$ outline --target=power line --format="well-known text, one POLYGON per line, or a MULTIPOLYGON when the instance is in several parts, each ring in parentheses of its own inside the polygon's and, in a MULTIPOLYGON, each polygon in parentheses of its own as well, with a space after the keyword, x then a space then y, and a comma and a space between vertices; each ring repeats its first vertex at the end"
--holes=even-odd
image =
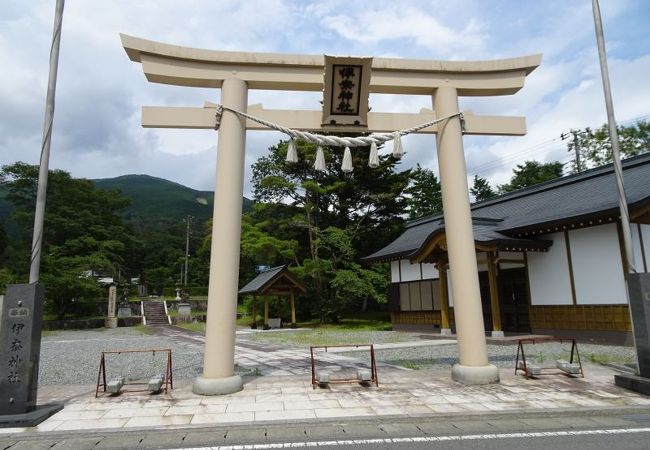
POLYGON ((556 143, 561 138, 553 138, 553 139, 542 142, 522 150, 514 152, 503 158, 482 164, 474 168, 474 171, 483 172, 518 160, 525 155, 529 156, 540 153, 547 150, 547 147, 556 143))
MULTIPOLYGON (((525 157, 529 157, 549 150, 548 147, 561 141, 566 139, 567 135, 569 134, 574 136, 585 133, 584 129, 572 129, 567 132, 563 132, 559 137, 554 138, 543 141, 521 150, 511 153, 506 157, 485 163, 471 169, 476 175, 481 176, 489 172, 493 172, 505 166, 509 166, 525 157)), ((648 114, 617 122, 619 126, 631 123, 637 123, 646 119, 650 119, 650 114, 648 114)), ((593 127, 584 127, 588 129, 593 127)))
MULTIPOLYGON (((639 116, 621 121, 617 121, 617 126, 621 126, 632 123, 637 123, 643 121, 646 119, 650 119, 650 113, 645 115, 639 116)), ((578 133, 578 134, 582 134, 586 133, 586 129, 588 128, 592 130, 600 128, 607 125, 606 123, 597 127, 593 127, 591 126, 580 129, 571 129, 568 131, 562 133, 561 136, 574 131, 578 133)))

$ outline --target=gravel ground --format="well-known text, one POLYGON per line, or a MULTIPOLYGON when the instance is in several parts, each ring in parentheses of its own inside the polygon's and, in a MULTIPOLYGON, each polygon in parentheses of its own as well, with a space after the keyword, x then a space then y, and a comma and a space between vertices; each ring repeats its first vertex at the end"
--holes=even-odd
MULTIPOLYGON (((426 347, 403 348, 391 350, 376 350, 376 357, 379 361, 415 369, 431 368, 436 369, 448 368, 457 362, 457 344, 449 344, 426 347)), ((578 348, 583 364, 603 362, 628 363, 635 361, 635 353, 633 347, 610 346, 578 343, 578 348)), ((533 345, 527 345, 524 349, 528 361, 548 365, 553 365, 557 359, 569 360, 571 345, 555 343, 540 343, 533 345)), ((517 345, 488 345, 488 353, 490 362, 500 367, 514 368, 517 354, 517 345)), ((346 355, 354 357, 353 352, 346 355)))
MULTIPOLYGON (((157 336, 148 335, 131 328, 118 328, 77 331, 61 331, 48 333, 42 338, 39 380, 40 384, 96 384, 101 351, 128 349, 153 348, 172 348, 174 379, 192 378, 201 373, 203 364, 203 356, 200 350, 190 344, 176 342, 157 336)), ((132 380, 147 378, 158 373, 164 373, 166 353, 159 353, 154 357, 147 353, 138 353, 134 354, 112 355, 106 356, 107 378, 117 375, 123 375, 132 380)))
MULTIPOLYGON (((312 345, 326 345, 368 343, 390 343, 416 341, 421 341, 421 333, 412 333, 389 331, 358 331, 327 329, 313 329, 296 331, 285 330, 276 332, 268 331, 247 335, 246 339, 301 348, 306 348, 312 345)), ((453 344, 374 351, 378 361, 414 369, 447 369, 458 361, 457 345, 453 344)), ((609 362, 624 364, 636 361, 633 347, 611 346, 579 343, 578 348, 583 364, 609 362)), ((547 366, 553 365, 556 359, 570 360, 570 344, 550 343, 539 343, 525 346, 527 360, 547 366)), ((518 345, 488 345, 488 355, 491 363, 503 368, 514 368, 518 345)), ((360 358, 359 352, 341 353, 352 358, 360 358)))
MULTIPOLYGON (((41 348, 41 362, 39 378, 40 384, 96 384, 101 351, 127 349, 154 348, 171 348, 173 356, 173 371, 175 379, 189 379, 201 374, 203 363, 202 346, 146 334, 132 328, 48 332, 43 337, 41 348)), ((396 332, 318 330, 292 331, 256 333, 245 335, 244 339, 302 348, 312 345, 330 345, 350 343, 381 343, 419 341, 419 334, 396 332)), ((457 344, 404 348, 392 350, 376 350, 376 360, 415 369, 446 369, 457 362, 457 344)), ((146 379, 155 374, 164 372, 166 354, 159 353, 154 357, 147 353, 107 355, 107 376, 124 375, 132 380, 146 379)), ((627 363, 635 360, 634 348, 628 347, 578 344, 583 363, 604 362, 627 363)), ((551 364, 557 359, 569 359, 570 345, 554 343, 543 343, 526 346, 527 359, 539 361, 546 365, 551 364)), ((488 345, 489 362, 501 367, 514 368, 517 345, 500 346, 488 345)), ((250 373, 246 368, 236 368, 242 374, 250 373)), ((360 358, 359 353, 348 353, 352 358, 360 358)))

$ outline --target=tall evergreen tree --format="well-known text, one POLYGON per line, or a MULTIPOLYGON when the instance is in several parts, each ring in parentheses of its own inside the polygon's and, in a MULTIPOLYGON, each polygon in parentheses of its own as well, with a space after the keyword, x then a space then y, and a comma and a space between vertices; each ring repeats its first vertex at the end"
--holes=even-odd
POLYGON ((377 287, 370 289, 366 283, 357 284, 357 294, 350 292, 354 285, 348 284, 344 290, 340 273, 355 274, 359 280, 378 280, 371 274, 385 268, 365 268, 356 262, 357 255, 367 255, 394 239, 401 230, 402 222, 401 215, 404 209, 403 191, 407 187, 409 172, 395 172, 397 161, 389 155, 380 157, 380 166, 374 170, 367 166, 369 148, 358 148, 353 150, 354 173, 346 174, 341 171, 342 149, 326 149, 327 172, 314 171, 313 166, 317 146, 303 143, 298 144, 300 162, 289 164, 285 162, 287 142, 270 148, 270 154, 259 159, 253 166, 254 199, 265 205, 252 213, 259 218, 264 215, 263 223, 258 228, 273 237, 286 242, 289 238, 299 243, 296 257, 300 264, 295 270, 311 285, 315 308, 322 320, 335 320, 340 311, 342 301, 352 301, 384 290, 377 287))
MULTIPOLYGON (((103 273, 116 276, 122 265, 125 249, 131 241, 131 232, 118 214, 129 203, 118 192, 96 189, 91 181, 73 178, 66 171, 54 170, 49 172, 44 232, 43 239, 41 279, 46 286, 46 306, 60 317, 64 316, 75 302, 93 297, 99 293, 97 282, 89 275, 103 273)), ((11 165, 3 166, 0 172, 0 186, 6 191, 6 199, 13 204, 12 218, 19 226, 20 234, 12 244, 14 257, 10 267, 4 268, 12 271, 15 281, 26 281, 29 270, 31 239, 39 167, 18 162, 11 165)))
POLYGON ((513 171, 513 175, 509 183, 499 186, 500 193, 505 193, 510 192, 557 178, 563 176, 563 164, 559 162, 541 163, 537 161, 526 161, 522 164, 518 164, 513 171))
POLYGON ((493 197, 497 195, 497 194, 492 188, 486 178, 479 177, 478 175, 474 175, 473 184, 470 190, 470 194, 474 197, 475 201, 479 201, 486 200, 493 197))
POLYGON ((440 181, 432 170, 424 168, 417 164, 416 168, 410 171, 410 181, 408 186, 405 190, 408 215, 410 219, 414 219, 425 216, 442 212, 442 197, 440 181))

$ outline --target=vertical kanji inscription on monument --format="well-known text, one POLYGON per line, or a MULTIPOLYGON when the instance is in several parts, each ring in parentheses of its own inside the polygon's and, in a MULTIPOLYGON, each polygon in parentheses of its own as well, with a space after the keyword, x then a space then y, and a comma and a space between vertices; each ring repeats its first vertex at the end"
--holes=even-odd
POLYGON ((36 405, 39 366, 38 366, 41 338, 43 295, 43 286, 38 284, 21 284, 19 285, 8 285, 2 308, 2 319, 0 325, 0 415, 17 414, 28 412, 34 409, 36 405))

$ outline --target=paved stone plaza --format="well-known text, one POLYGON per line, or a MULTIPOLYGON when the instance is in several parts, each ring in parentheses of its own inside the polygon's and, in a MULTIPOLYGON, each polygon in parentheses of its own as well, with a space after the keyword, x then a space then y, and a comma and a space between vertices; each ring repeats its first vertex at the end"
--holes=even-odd
MULTIPOLYGON (((120 428, 258 422, 269 422, 329 418, 399 416, 417 417, 435 414, 450 415, 485 414, 511 411, 534 412, 560 410, 614 409, 639 406, 650 409, 650 399, 614 386, 610 370, 590 367, 586 379, 549 376, 536 380, 528 380, 504 371, 500 385, 466 386, 450 381, 448 373, 425 371, 409 371, 385 368, 379 372, 380 388, 339 384, 327 389, 313 389, 308 378, 296 375, 253 377, 246 380, 244 390, 238 393, 224 396, 204 397, 194 395, 188 382, 180 383, 168 394, 155 395, 126 393, 119 396, 94 398, 94 387, 76 387, 77 396, 69 400, 65 409, 35 428, 43 431, 106 428, 120 428)), ((49 386, 41 391, 43 401, 65 397, 64 389, 49 386)))
MULTIPOLYGON (((366 387, 356 384, 334 384, 327 388, 311 388, 308 351, 297 348, 280 348, 276 345, 247 341, 244 334, 237 344, 237 364, 257 367, 264 376, 245 375, 244 390, 231 395, 210 397, 197 396, 191 392, 190 378, 176 379, 175 388, 167 394, 154 395, 126 392, 114 397, 106 395, 94 398, 95 385, 86 384, 66 385, 43 385, 39 391, 39 403, 64 402, 66 408, 33 429, 0 429, 2 434, 79 430, 134 430, 153 427, 190 427, 312 421, 316 420, 449 417, 475 416, 482 419, 495 414, 518 414, 520 418, 532 413, 599 412, 606 414, 613 411, 650 412, 650 399, 614 386, 612 369, 594 364, 585 364, 585 379, 554 375, 527 380, 521 375, 515 377, 513 368, 501 370, 501 384, 468 387, 451 381, 448 369, 413 370, 384 364, 379 366, 379 387, 366 387)), ((161 335, 145 338, 163 341, 172 339, 186 350, 200 355, 201 336, 170 327, 160 331, 161 335)), ((329 352, 320 359, 331 370, 348 369, 366 366, 364 360, 329 352)), ((384 345, 406 348, 407 343, 384 345)), ((414 347, 423 347, 423 341, 409 344, 414 347)))

